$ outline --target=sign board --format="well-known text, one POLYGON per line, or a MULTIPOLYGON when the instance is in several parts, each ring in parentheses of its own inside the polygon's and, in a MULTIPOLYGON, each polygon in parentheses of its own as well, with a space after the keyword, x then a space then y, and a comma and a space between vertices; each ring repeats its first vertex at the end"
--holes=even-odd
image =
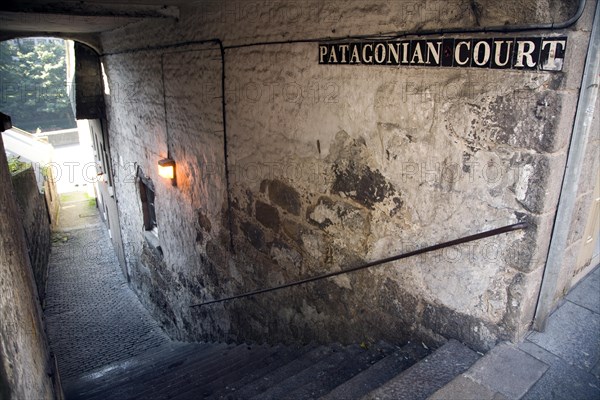
POLYGON ((525 38, 482 38, 478 39, 460 38, 446 38, 405 40, 319 43, 319 64, 350 65, 422 66, 435 67, 462 67, 555 71, 562 71, 568 37, 527 37, 525 38))

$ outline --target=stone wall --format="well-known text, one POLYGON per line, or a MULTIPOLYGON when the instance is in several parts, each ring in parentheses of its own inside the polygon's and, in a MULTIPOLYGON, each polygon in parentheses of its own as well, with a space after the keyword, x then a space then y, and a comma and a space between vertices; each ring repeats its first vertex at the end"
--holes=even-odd
POLYGON ((14 196, 3 143, 0 137, 0 185, 4 188, 0 192, 0 322, 0 397, 7 400, 20 399, 45 399, 50 400, 55 398, 51 377, 52 368, 39 305, 19 212, 14 196))
MULTIPOLYGON (((556 303, 575 285, 593 269, 598 265, 598 213, 600 193, 598 192, 600 185, 600 138, 598 134, 600 130, 600 115, 596 110, 590 129, 590 135, 586 150, 585 162, 582 173, 580 186, 578 191, 575 211, 573 220, 569 229, 568 246, 566 250, 565 264, 559 279, 555 299, 556 303), (594 235, 596 229, 594 244, 595 248, 592 252, 583 250, 585 245, 589 246, 588 235, 594 235), (596 213, 591 209, 596 207, 596 213)), ((600 98, 597 99, 594 109, 600 110, 600 98)))
MULTIPOLYGON (((318 2, 227 1, 182 10, 180 21, 137 23, 102 35, 103 59, 111 94, 106 99, 121 224, 132 284, 144 302, 178 339, 294 341, 355 341, 385 339, 401 342, 412 338, 435 344, 442 336, 460 339, 481 350, 501 339, 517 338, 528 329, 535 307, 562 178, 595 2, 588 2, 584 17, 572 28, 557 33, 568 36, 567 56, 562 72, 440 68, 319 65, 316 38, 428 29, 565 21, 577 9, 574 1, 502 2, 458 2, 338 1, 318 2), (301 279, 520 221, 531 223, 527 229, 317 283, 218 305, 190 308, 190 304, 301 279), (160 250, 144 239, 141 205, 134 176, 138 166, 155 182, 160 250), (169 154, 177 163, 177 188, 157 176, 156 162, 169 154), (218 43, 211 38, 222 39, 224 61, 218 43), (223 126, 223 96, 227 125, 223 126)), ((471 34, 467 37, 548 36, 543 33, 471 34)))
POLYGON ((24 229, 28 252, 40 301, 45 298, 45 293, 47 277, 48 261, 51 248, 50 231, 50 219, 44 195, 39 193, 33 168, 29 168, 12 175, 12 182, 16 200, 19 210, 20 219, 24 229))
MULTIPOLYGON (((120 220, 129 273, 133 287, 175 337, 191 337, 193 323, 201 324, 203 334, 224 335, 221 324, 192 319, 188 307, 191 301, 210 294, 209 290, 219 287, 219 270, 227 267, 227 229, 222 220, 222 209, 226 207, 226 192, 224 174, 219 170, 224 165, 221 103, 217 100, 206 101, 202 88, 220 82, 221 66, 219 51, 209 46, 194 46, 182 52, 144 52, 106 57, 104 61, 108 76, 111 94, 106 100, 109 116, 109 128, 113 159, 116 194, 119 201, 120 220), (139 188, 136 177, 138 167, 153 181, 156 189, 156 208, 161 252, 145 239, 139 188), (157 161, 168 155, 168 145, 172 156, 177 162, 177 188, 157 175, 157 161), (163 74, 166 103, 163 104, 163 74)), ((216 289, 222 294, 227 292, 227 286, 216 289)), ((223 315, 216 317, 224 321, 228 318, 223 315)))

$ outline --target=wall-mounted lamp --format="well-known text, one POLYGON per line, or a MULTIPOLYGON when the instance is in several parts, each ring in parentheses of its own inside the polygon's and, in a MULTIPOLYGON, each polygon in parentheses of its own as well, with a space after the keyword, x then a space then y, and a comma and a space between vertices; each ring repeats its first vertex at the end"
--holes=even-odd
POLYGON ((176 172, 175 168, 176 164, 175 161, 169 158, 165 158, 158 161, 158 171, 159 175, 163 178, 170 179, 173 186, 176 186, 176 172))

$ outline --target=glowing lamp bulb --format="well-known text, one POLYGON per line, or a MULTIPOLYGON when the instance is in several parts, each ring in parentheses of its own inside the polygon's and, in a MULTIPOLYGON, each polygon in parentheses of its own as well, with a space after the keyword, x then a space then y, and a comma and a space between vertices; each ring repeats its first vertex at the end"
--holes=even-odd
POLYGON ((173 180, 175 176, 175 162, 171 159, 165 158, 167 159, 162 159, 158 161, 158 170, 159 176, 163 177, 164 178, 173 180))

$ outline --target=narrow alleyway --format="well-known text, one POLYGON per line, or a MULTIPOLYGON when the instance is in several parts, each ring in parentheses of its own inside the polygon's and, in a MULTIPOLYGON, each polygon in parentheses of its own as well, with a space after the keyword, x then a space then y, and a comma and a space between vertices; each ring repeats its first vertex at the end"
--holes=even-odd
POLYGON ((551 317, 546 333, 533 332, 520 344, 501 343, 483 357, 453 339, 433 352, 415 341, 398 347, 384 342, 343 346, 338 344, 318 345, 273 346, 265 344, 187 343, 171 341, 142 306, 123 278, 108 236, 92 200, 81 196, 64 199, 59 229, 54 235, 45 312, 51 347, 56 356, 67 400, 110 400, 139 399, 149 400, 246 399, 363 399, 529 399, 598 399, 600 361, 598 335, 600 304, 600 267, 586 278, 567 297, 564 303, 551 317))
POLYGON ((168 338, 143 307, 133 292, 129 289, 120 269, 105 227, 101 221, 93 199, 89 199, 82 193, 63 195, 58 231, 53 232, 53 245, 50 259, 45 315, 51 348, 56 356, 62 381, 66 383, 80 375, 107 364, 135 356, 147 350, 169 342, 168 338))

